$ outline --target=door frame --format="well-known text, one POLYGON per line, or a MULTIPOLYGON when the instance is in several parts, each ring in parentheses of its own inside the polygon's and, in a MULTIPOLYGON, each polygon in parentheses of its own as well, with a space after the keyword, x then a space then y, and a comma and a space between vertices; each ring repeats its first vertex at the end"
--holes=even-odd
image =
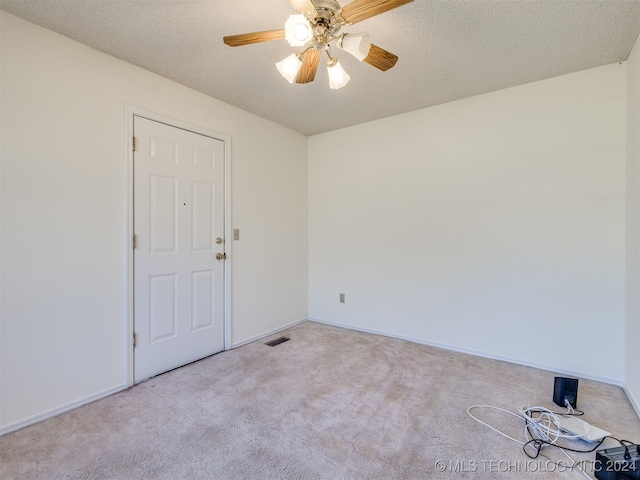
POLYGON ((224 303, 223 307, 224 315, 224 351, 229 350, 231 346, 231 270, 233 257, 231 253, 232 248, 231 205, 231 136, 190 124, 129 104, 125 104, 124 121, 125 129, 125 183, 126 187, 125 212, 126 223, 125 230, 125 261, 126 265, 125 338, 126 368, 125 377, 129 387, 134 385, 134 310, 133 253, 132 242, 134 231, 134 221, 133 202, 134 198, 133 169, 133 152, 134 116, 137 116, 216 139, 224 142, 224 203, 224 231, 226 260, 224 262, 224 303))

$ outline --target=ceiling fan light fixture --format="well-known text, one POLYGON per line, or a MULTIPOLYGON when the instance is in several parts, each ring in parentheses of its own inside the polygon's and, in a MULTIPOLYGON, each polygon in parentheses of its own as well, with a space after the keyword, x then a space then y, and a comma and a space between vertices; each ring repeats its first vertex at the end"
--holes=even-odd
POLYGON ((302 46, 309 42, 313 37, 313 31, 307 19, 301 14, 293 14, 295 15, 290 15, 285 23, 285 38, 291 46, 295 47, 302 46))
POLYGON ((366 33, 354 34, 343 34, 338 41, 338 47, 349 53, 361 62, 368 56, 371 45, 370 34, 366 33))
POLYGON ((298 53, 294 53, 287 57, 283 60, 275 64, 277 68, 280 73, 289 83, 293 83, 299 70, 300 70, 303 61, 301 57, 298 53))
POLYGON ((276 64, 278 71, 289 83, 306 84, 314 81, 322 54, 326 52, 329 58, 327 65, 330 88, 335 89, 343 88, 351 79, 336 59, 331 56, 331 44, 335 42, 337 47, 345 51, 360 61, 368 64, 382 71, 386 71, 393 67, 398 60, 397 56, 371 43, 370 37, 367 32, 355 34, 340 34, 340 29, 345 26, 352 25, 414 1, 415 0, 352 0, 343 7, 338 3, 345 0, 287 0, 297 13, 288 17, 283 28, 276 30, 259 31, 223 37, 223 42, 231 47, 284 39, 298 51, 276 64))
POLYGON ((327 63, 327 68, 329 79, 329 85, 331 89, 339 89, 346 85, 349 81, 350 77, 340 64, 338 60, 332 57, 327 63))

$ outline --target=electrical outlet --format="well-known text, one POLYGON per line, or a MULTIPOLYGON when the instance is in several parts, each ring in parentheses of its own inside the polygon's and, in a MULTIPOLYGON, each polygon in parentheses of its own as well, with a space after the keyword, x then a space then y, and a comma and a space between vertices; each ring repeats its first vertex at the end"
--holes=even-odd
POLYGON ((340 293, 339 298, 340 303, 345 303, 345 295, 344 293, 340 293))

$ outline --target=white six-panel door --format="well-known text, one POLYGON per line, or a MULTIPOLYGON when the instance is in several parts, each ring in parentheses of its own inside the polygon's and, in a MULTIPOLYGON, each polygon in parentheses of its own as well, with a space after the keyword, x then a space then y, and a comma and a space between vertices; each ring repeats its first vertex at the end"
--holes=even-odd
POLYGON ((136 339, 134 358, 134 377, 137 382, 223 350, 224 344, 224 259, 216 259, 216 253, 224 253, 224 142, 216 139, 140 117, 134 116, 135 149, 134 154, 134 232, 135 236, 134 263, 134 328, 136 339))

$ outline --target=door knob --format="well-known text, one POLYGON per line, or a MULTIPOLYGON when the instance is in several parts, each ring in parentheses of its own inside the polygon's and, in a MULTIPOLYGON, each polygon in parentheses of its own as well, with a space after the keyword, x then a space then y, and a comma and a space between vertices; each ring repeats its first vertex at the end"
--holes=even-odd
POLYGON ((226 259, 226 253, 222 253, 220 252, 216 254, 216 259, 218 260, 222 260, 226 259))

